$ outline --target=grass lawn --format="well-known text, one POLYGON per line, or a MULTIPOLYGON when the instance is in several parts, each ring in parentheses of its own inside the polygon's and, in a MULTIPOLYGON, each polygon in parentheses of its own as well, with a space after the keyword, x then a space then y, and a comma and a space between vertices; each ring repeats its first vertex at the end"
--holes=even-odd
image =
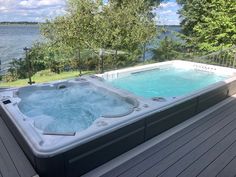
MULTIPOLYGON (((53 73, 48 70, 44 70, 37 73, 32 77, 32 81, 35 81, 35 83, 43 83, 52 81, 61 80, 78 77, 79 75, 79 71, 77 71, 63 72, 59 74, 53 73)), ((26 79, 23 79, 12 82, 0 82, 0 87, 19 87, 29 85, 28 82, 30 80, 26 79)), ((142 65, 156 63, 156 61, 151 60, 149 61, 148 61, 136 64, 134 66, 140 66, 142 65)), ((83 71, 82 74, 84 75, 95 74, 95 71, 83 71)), ((128 66, 127 68, 131 67, 133 66, 128 66)))
MULTIPOLYGON (((63 72, 59 74, 54 73, 52 74, 43 76, 39 74, 35 74, 32 78, 32 81, 35 81, 35 83, 41 83, 53 81, 66 79, 78 77, 79 76, 79 72, 77 71, 71 71, 69 72, 63 72)), ((22 79, 12 82, 0 82, 0 87, 17 87, 24 86, 28 85, 28 79, 22 79)), ((85 71, 81 74, 85 75, 88 74, 94 74, 94 72, 92 71, 85 71)))

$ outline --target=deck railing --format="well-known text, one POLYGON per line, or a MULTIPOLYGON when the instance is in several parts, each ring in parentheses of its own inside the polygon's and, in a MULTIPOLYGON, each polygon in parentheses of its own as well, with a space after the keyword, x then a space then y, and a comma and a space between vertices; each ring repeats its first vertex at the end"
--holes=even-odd
POLYGON ((236 68, 236 46, 233 46, 233 47, 222 50, 208 54, 203 56, 193 57, 194 58, 190 60, 196 62, 209 64, 222 66, 227 67, 236 68))

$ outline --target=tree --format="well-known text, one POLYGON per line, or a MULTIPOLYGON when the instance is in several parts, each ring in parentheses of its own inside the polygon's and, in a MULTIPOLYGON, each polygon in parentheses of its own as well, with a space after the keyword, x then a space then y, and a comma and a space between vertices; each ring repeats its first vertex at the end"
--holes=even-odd
MULTIPOLYGON (((109 30, 110 28, 110 38, 111 48, 115 50, 117 55, 117 50, 132 52, 137 49, 141 47, 145 47, 147 43, 157 35, 157 27, 154 21, 150 15, 149 7, 150 9, 150 4, 144 0, 136 0, 132 1, 124 0, 121 2, 117 3, 117 1, 111 1, 108 7, 104 9, 106 19, 109 20, 108 24, 110 25, 109 30)), ((117 56, 115 54, 115 59, 117 56)))
POLYGON ((127 1, 129 0, 120 1, 119 4, 115 1, 111 1, 107 4, 105 4, 100 0, 68 0, 68 6, 66 15, 58 17, 54 20, 48 22, 42 26, 42 33, 49 40, 52 45, 50 46, 56 46, 56 50, 64 48, 58 46, 68 46, 77 53, 76 57, 79 58, 80 64, 81 66, 81 51, 84 50, 89 49, 100 56, 99 64, 102 72, 103 72, 103 57, 106 50, 115 50, 116 56, 117 58, 118 50, 126 51, 130 53, 146 43, 156 35, 156 28, 154 20, 150 17, 150 4, 143 0, 127 1))
POLYGON ((182 48, 182 44, 179 42, 171 38, 166 36, 163 40, 161 40, 157 47, 153 49, 152 50, 153 56, 152 58, 157 61, 161 62, 163 61, 176 59, 180 57, 181 55, 182 48))
POLYGON ((188 47, 196 50, 205 51, 216 51, 223 48, 227 47, 231 47, 232 45, 236 44, 236 1, 234 0, 177 0, 177 2, 183 7, 179 12, 182 20, 181 24, 183 31, 184 36, 183 37, 186 41, 188 47))
POLYGON ((99 7, 99 3, 94 1, 88 0, 69 0, 68 2, 67 11, 66 15, 58 17, 51 21, 47 21, 47 23, 42 25, 41 29, 42 33, 51 43, 50 47, 54 46, 56 51, 70 48, 72 51, 73 49, 74 56, 78 61, 81 75, 81 67, 82 63, 81 56, 81 51, 87 47, 87 43, 91 40, 93 33, 94 28, 93 24, 95 14, 99 7))
MULTIPOLYGON (((149 7, 157 7, 160 3, 161 2, 165 0, 146 0, 146 1, 149 5, 149 7)), ((118 4, 116 5, 120 5, 119 6, 126 1, 128 0, 110 0, 110 2, 114 2, 118 4)))

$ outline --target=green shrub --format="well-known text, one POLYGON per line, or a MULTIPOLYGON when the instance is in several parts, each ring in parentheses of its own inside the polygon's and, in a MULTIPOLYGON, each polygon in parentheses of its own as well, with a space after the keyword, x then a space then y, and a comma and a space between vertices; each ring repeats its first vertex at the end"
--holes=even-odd
POLYGON ((12 82, 18 80, 18 77, 16 72, 8 72, 3 76, 2 77, 2 81, 7 82, 12 82))

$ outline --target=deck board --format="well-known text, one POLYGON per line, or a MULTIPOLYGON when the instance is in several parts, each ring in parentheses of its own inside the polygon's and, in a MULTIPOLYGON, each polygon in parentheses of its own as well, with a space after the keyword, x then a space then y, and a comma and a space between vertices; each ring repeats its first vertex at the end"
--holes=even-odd
POLYGON ((211 138, 210 139, 199 146, 190 153, 185 156, 180 160, 178 161, 172 166, 159 176, 175 176, 177 175, 182 176, 197 175, 199 172, 200 167, 204 167, 210 163, 220 154, 234 142, 234 137, 236 137, 236 125, 234 120, 234 125, 230 127, 226 125, 225 129, 216 134, 211 138), (189 171, 189 174, 182 175, 180 174, 183 169, 187 169, 188 167, 189 171), (198 162, 200 163, 195 163, 198 162), (192 168, 189 167, 191 166, 192 168))
POLYGON ((31 177, 36 175, 36 173, 29 161, 11 133, 4 122, 0 116, 0 152, 1 156, 0 165, 0 169, 2 177, 31 177))
MULTIPOLYGON (((144 171, 142 175, 140 176, 147 177, 155 176, 159 175, 173 164, 190 153, 195 149, 197 149, 199 144, 203 144, 207 146, 206 148, 208 148, 211 143, 213 143, 217 142, 218 138, 223 138, 227 135, 228 131, 232 131, 236 126, 236 121, 233 116, 229 116, 224 119, 218 122, 218 123, 204 131, 199 135, 185 144, 175 151, 174 152, 170 151, 168 151, 168 156, 161 160, 156 163, 152 160, 152 167, 149 169, 144 171), (225 127, 225 131, 222 131, 222 135, 218 132, 223 128, 221 127, 225 127), (213 138, 210 137, 215 137, 213 138)), ((161 155, 159 154, 154 154, 156 155, 155 156, 151 157, 156 159, 161 155)), ((173 148, 177 146, 177 144, 173 144, 172 146, 173 148)), ((141 164, 146 164, 151 161, 147 162, 145 161, 141 164)), ((203 149, 198 149, 201 150, 205 150, 203 149)), ((236 112, 234 115, 236 116, 236 112)), ((203 152, 198 151, 201 153, 203 152)))
MULTIPOLYGON (((140 153, 117 166, 113 168, 109 165, 110 169, 105 169, 105 172, 101 175, 104 177, 113 177, 117 176, 124 177, 132 177, 140 176, 145 177, 160 176, 164 177, 185 176, 183 177, 196 176, 209 177, 218 175, 223 177, 234 176, 236 175, 236 111, 236 101, 234 100, 221 107, 221 108, 207 115, 198 121, 176 133, 161 142, 159 142, 150 148, 141 153, 140 153)), ((99 168, 101 173, 102 168, 106 168, 106 166, 99 168)), ((92 171, 86 176, 93 175, 92 171)), ((96 168, 93 173, 96 174, 96 168)))
MULTIPOLYGON (((236 140, 234 140, 233 144, 232 144, 221 154, 212 162, 206 167, 205 168, 202 172, 199 173, 199 177, 206 177, 210 174, 214 175, 215 176, 223 169, 218 167, 220 166, 224 166, 223 167, 227 166, 228 163, 232 161, 235 156, 236 152, 235 153, 236 147, 236 140)), ((234 166, 234 169, 236 169, 236 166, 234 166)), ((232 140, 232 137, 231 138, 232 140)))
POLYGON ((1 139, 0 140, 0 170, 3 177, 7 176, 8 177, 20 177, 17 170, 14 165, 14 164, 11 159, 1 139))
POLYGON ((226 167, 220 171, 217 175, 217 177, 227 177, 225 176, 230 177, 235 177, 236 175, 236 155, 232 160, 232 161, 228 163, 226 167))

